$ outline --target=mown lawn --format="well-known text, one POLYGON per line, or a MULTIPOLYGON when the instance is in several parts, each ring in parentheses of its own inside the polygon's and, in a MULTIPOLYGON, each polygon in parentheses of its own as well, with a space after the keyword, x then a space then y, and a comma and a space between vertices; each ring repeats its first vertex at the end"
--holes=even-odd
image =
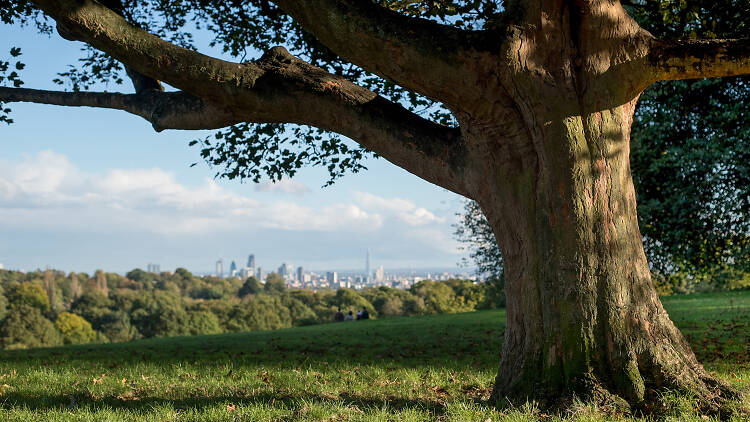
MULTIPOLYGON (((0 420, 110 421, 299 420, 382 420, 415 421, 558 420, 538 411, 532 406, 499 412, 487 406, 486 400, 498 363, 504 320, 504 310, 460 314, 398 318, 322 325, 275 331, 144 340, 128 343, 0 352, 0 420)), ((744 391, 750 391, 750 292, 704 294, 664 298, 665 306, 707 368, 744 391)), ((666 419, 705 421, 693 413, 690 398, 674 395, 664 398, 673 405, 666 419)), ((592 407, 582 405, 562 417, 566 420, 596 421, 608 419, 592 407)))

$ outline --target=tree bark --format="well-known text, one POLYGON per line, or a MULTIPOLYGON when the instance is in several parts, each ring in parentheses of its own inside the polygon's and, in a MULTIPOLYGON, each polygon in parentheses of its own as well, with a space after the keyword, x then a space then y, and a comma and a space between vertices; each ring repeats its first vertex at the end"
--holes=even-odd
POLYGON ((550 119, 537 113, 539 125, 527 129, 534 147, 496 162, 485 174, 487 182, 477 198, 496 234, 504 258, 507 305, 507 323, 500 367, 493 394, 497 400, 538 400, 545 406, 557 406, 574 397, 617 402, 642 409, 657 398, 655 392, 668 388, 699 393, 705 405, 716 406, 734 395, 730 390, 707 374, 663 308, 653 286, 637 222, 635 193, 629 166, 629 132, 636 99, 607 110, 580 115, 580 98, 563 99, 558 107, 569 112, 550 119))

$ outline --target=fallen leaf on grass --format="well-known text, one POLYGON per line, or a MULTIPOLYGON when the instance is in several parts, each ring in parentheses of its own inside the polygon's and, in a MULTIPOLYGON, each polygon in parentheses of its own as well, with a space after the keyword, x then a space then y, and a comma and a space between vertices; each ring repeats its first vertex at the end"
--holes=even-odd
POLYGON ((116 396, 117 399, 125 401, 132 401, 139 400, 139 398, 132 392, 127 392, 116 396))
POLYGON ((447 390, 444 388, 438 385, 433 386, 428 388, 438 395, 447 395, 447 390))
POLYGON ((107 374, 102 374, 100 378, 93 378, 93 384, 98 384, 102 383, 103 379, 106 375, 107 374))
POLYGON ((264 383, 269 384, 270 384, 270 378, 268 372, 268 371, 263 370, 258 376, 264 383))
POLYGON ((236 410, 236 405, 230 404, 228 404, 227 407, 227 411, 230 412, 234 412, 232 411, 236 410))

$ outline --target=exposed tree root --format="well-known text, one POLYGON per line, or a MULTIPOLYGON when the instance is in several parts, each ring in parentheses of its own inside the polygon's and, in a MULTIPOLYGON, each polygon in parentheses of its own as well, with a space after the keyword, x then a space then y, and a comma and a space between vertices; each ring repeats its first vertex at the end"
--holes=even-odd
MULTIPOLYGON (((693 385, 689 387, 658 387, 648 384, 643 400, 630 402, 591 376, 586 376, 580 381, 571 384, 569 389, 559 395, 549 394, 535 394, 533 404, 540 412, 564 417, 577 415, 585 408, 591 407, 598 413, 612 417, 648 417, 659 420, 674 414, 681 400, 690 401, 691 411, 699 414, 718 418, 723 421, 739 416, 742 421, 744 416, 750 420, 750 409, 741 408, 740 400, 743 396, 741 392, 716 378, 704 373, 700 379, 703 385, 697 388, 693 385)), ((495 389, 490 398, 498 409, 521 408, 529 402, 530 398, 517 395, 507 394, 503 395, 495 389)))

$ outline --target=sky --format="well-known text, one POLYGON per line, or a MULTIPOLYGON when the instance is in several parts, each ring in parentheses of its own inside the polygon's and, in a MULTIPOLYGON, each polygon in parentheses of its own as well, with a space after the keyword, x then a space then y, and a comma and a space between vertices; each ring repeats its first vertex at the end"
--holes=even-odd
MULTIPOLYGON (((198 146, 189 147, 187 142, 211 134, 206 131, 167 131, 157 134, 146 121, 121 111, 11 103, 13 124, 0 126, 0 261, 6 269, 30 270, 48 267, 67 271, 92 272, 97 268, 121 273, 156 262, 164 271, 180 267, 196 272, 211 272, 217 259, 222 258, 226 269, 233 259, 241 266, 252 252, 265 271, 274 270, 283 262, 317 271, 363 269, 367 249, 371 249, 371 266, 388 269, 455 268, 464 256, 452 234, 457 212, 464 206, 462 197, 427 182, 381 159, 367 161, 368 171, 347 175, 332 187, 321 188, 328 178, 323 169, 307 169, 279 183, 244 183, 213 178, 215 171, 200 159, 198 146)), ((36 34, 34 29, 0 25, 0 59, 7 59, 11 46, 22 47, 22 60, 28 66, 21 74, 26 88, 61 89, 50 81, 80 56, 80 44, 36 34)), ((102 87, 110 91, 131 92, 130 85, 102 87)))

